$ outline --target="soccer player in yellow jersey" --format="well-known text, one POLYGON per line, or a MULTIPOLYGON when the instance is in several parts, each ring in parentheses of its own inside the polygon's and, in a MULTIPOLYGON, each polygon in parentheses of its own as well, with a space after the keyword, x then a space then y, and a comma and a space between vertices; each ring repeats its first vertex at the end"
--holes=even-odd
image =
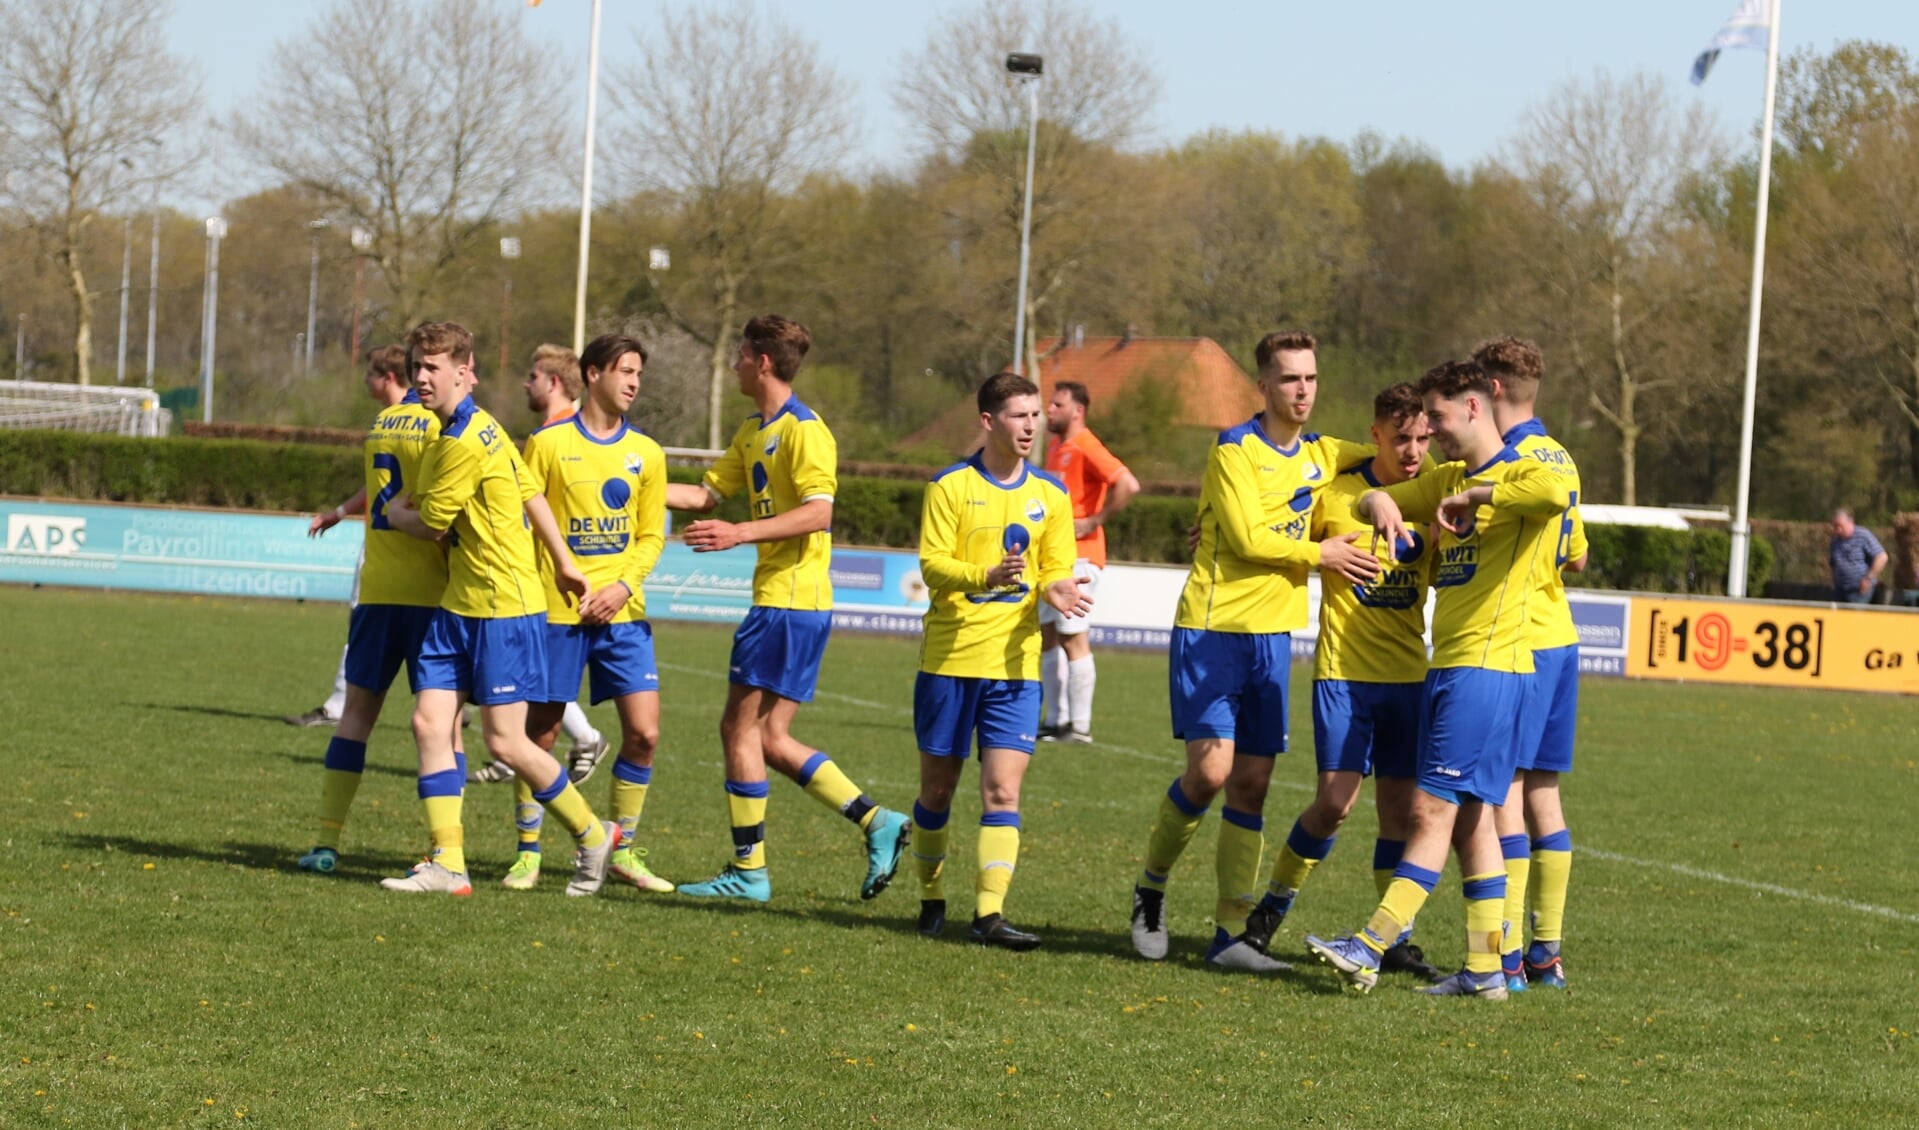
POLYGON ((946 907, 943 877, 951 802, 966 760, 977 739, 982 808, 974 918, 968 935, 979 944, 1023 951, 1039 946, 1040 937, 1012 926, 1002 911, 1020 850, 1020 788, 1037 739, 1041 710, 1039 601, 1063 614, 1084 616, 1093 604, 1076 575, 1073 501, 1061 481, 1026 463, 1041 424, 1039 388, 1021 375, 1003 371, 984 382, 976 397, 986 441, 979 453, 934 475, 924 494, 919 565, 930 592, 914 698, 915 731, 920 754, 920 791, 914 807, 913 849, 922 895, 919 933, 934 937, 943 930, 946 907))
POLYGON ((778 315, 762 315, 746 323, 734 367, 741 393, 755 401, 759 411, 745 420, 701 484, 668 484, 667 503, 674 509, 709 512, 725 497, 747 490, 752 517, 742 524, 707 518, 687 525, 683 540, 698 553, 717 552, 752 543, 757 549, 752 606, 733 640, 728 698, 721 724, 734 859, 712 880, 680 886, 681 895, 763 902, 771 898, 764 847, 769 765, 863 830, 869 859, 860 897, 873 899, 890 883, 910 838, 909 818, 873 803, 827 756, 794 738, 789 731, 800 704, 811 700, 831 625, 830 530, 837 479, 837 448, 826 423, 794 395, 792 386, 812 340, 805 326, 778 315))
POLYGON ((1506 879, 1492 811, 1507 798, 1517 751, 1513 725, 1532 662, 1527 605, 1537 583, 1538 548, 1554 536, 1571 496, 1562 478, 1504 445, 1494 419, 1492 378, 1472 362, 1449 362, 1427 373, 1418 384, 1437 445, 1452 461, 1401 484, 1365 492, 1354 509, 1386 546, 1413 540, 1405 521, 1438 522, 1443 532, 1435 549, 1433 651, 1426 680, 1411 837, 1377 910, 1362 931, 1328 940, 1308 936, 1307 947, 1365 992, 1377 982, 1381 956, 1413 921, 1440 877, 1450 844, 1458 853, 1465 905, 1467 948, 1464 968, 1426 992, 1505 999, 1508 992, 1499 966, 1506 879))
POLYGON ((1287 749, 1291 632, 1307 625, 1306 573, 1315 566, 1357 582, 1372 582, 1380 572, 1377 558, 1350 533, 1318 543, 1309 538, 1315 501, 1342 468, 1374 455, 1372 447, 1304 433, 1317 393, 1316 341, 1305 331, 1268 334, 1255 349, 1264 410, 1244 424, 1220 433, 1204 474, 1195 557, 1178 605, 1168 660, 1173 735, 1187 744, 1187 769, 1166 792, 1149 836, 1143 872, 1133 898, 1132 935, 1137 952, 1150 960, 1164 959, 1169 948, 1163 900, 1170 869, 1188 846, 1215 794, 1225 791, 1216 867, 1218 895, 1209 961, 1221 967, 1262 972, 1288 968, 1259 951, 1245 936, 1264 848, 1262 811, 1275 756, 1287 749))
MULTIPOLYGON (((347 513, 370 513, 343 665, 346 681, 345 705, 325 755, 321 807, 314 847, 297 861, 300 869, 329 874, 337 868, 341 831, 364 771, 368 741, 392 682, 404 663, 412 690, 419 688, 419 647, 445 587, 447 571, 444 551, 438 545, 409 537, 389 524, 386 511, 396 497, 418 481, 424 454, 440 433, 440 422, 411 387, 406 350, 395 344, 370 351, 366 382, 369 392, 386 406, 369 429, 364 445, 365 487, 346 503, 313 521, 314 533, 323 533, 347 513)), ((456 761, 464 760, 454 727, 456 761)))
POLYGON ((1572 500, 1551 543, 1539 547, 1538 588, 1528 607, 1536 673, 1530 678, 1520 713, 1517 772, 1506 802, 1498 809, 1497 824, 1508 880, 1502 965, 1509 991, 1523 991, 1530 982, 1563 989, 1565 980, 1559 953, 1573 848, 1561 803, 1559 776, 1571 770, 1577 715, 1579 637, 1566 598, 1562 573, 1584 571, 1587 554, 1586 532, 1577 508, 1580 486, 1577 468, 1567 450, 1549 435, 1534 414, 1544 361, 1534 343, 1508 336, 1481 345, 1473 357, 1496 382, 1495 416, 1505 442, 1523 457, 1537 461, 1566 480, 1572 500), (1533 942, 1523 950, 1529 878, 1533 880, 1533 942))
MULTIPOLYGON (((651 626, 646 620, 642 583, 656 565, 664 545, 666 466, 660 445, 626 422, 626 414, 639 390, 646 352, 638 338, 607 334, 589 342, 580 360, 586 394, 578 411, 536 431, 526 443, 526 467, 545 496, 572 555, 589 581, 591 593, 575 610, 558 589, 551 563, 543 557, 541 573, 546 585, 546 700, 528 707, 527 732, 545 751, 553 748, 566 706, 576 701, 584 672, 589 674, 593 703, 614 699, 623 738, 612 784, 611 811, 621 830, 621 844, 609 862, 609 874, 642 890, 671 891, 674 886, 647 867, 644 850, 631 847, 649 788, 660 727, 658 680, 651 626)), ((510 889, 530 889, 538 882, 543 811, 527 781, 515 778, 519 851, 503 884, 510 889)))
POLYGON ((449 580, 421 647, 419 689, 413 724, 420 755, 420 791, 433 847, 430 855, 405 876, 381 881, 391 891, 469 894, 461 813, 463 778, 452 755, 450 735, 462 703, 470 699, 479 705, 485 741, 495 757, 506 761, 575 835, 579 847, 569 895, 596 894, 619 838, 618 825, 599 822, 557 762, 526 735, 527 703, 544 701, 546 598, 533 544, 536 535, 552 558, 558 592, 581 599, 589 595, 587 581, 573 561, 549 508, 502 426, 471 398, 472 335, 456 323, 418 325, 407 338, 423 403, 441 419, 441 434, 430 449, 413 496, 387 508, 392 526, 420 539, 447 541, 449 580))
MULTIPOLYGON (((1382 895, 1403 853, 1410 826, 1423 685, 1427 669, 1424 607, 1434 560, 1428 535, 1416 531, 1411 542, 1396 547, 1372 544, 1382 570, 1375 581, 1358 585, 1335 573, 1323 576, 1314 668, 1313 724, 1318 775, 1315 798, 1297 818, 1280 851, 1265 895, 1248 920, 1248 937, 1265 953, 1309 875, 1331 852, 1338 831, 1354 805, 1365 777, 1374 776, 1379 829, 1373 852, 1373 871, 1382 895)), ((1322 540, 1367 529, 1353 514, 1353 505, 1367 490, 1401 483, 1421 473, 1432 437, 1421 397, 1411 383, 1399 383, 1376 395, 1371 436, 1379 451, 1371 460, 1343 470, 1319 499, 1314 512, 1314 534, 1322 540)), ((1382 956, 1382 969, 1438 979, 1409 937, 1401 937, 1382 956)))
MULTIPOLYGON (((571 348, 545 342, 532 350, 529 372, 523 384, 529 410, 535 413, 545 426, 570 418, 576 411, 584 390, 579 359, 571 348)), ((576 784, 584 783, 608 751, 608 742, 593 726, 577 702, 567 702, 561 724, 572 743, 566 759, 570 779, 576 784)), ((469 781, 487 783, 514 780, 512 770, 502 761, 495 760, 470 774, 469 781)), ((521 812, 525 812, 526 798, 520 795, 521 812)), ((523 786, 515 786, 517 794, 526 794, 523 786)))

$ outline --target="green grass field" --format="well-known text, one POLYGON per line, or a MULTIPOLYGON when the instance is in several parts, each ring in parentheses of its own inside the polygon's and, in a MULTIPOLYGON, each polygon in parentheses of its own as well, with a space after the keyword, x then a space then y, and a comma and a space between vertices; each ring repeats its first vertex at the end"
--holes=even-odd
MULTIPOLYGON (((1131 956, 1125 921, 1147 823, 1180 758, 1168 734, 1163 657, 1104 654, 1096 733, 1121 745, 1043 748, 1027 781, 1025 842, 1009 916, 1046 936, 1038 953, 985 952, 965 944, 977 796, 955 810, 949 938, 919 939, 910 876, 872 904, 856 898, 863 859, 855 831, 789 785, 776 782, 768 826, 774 903, 750 912, 621 890, 593 900, 566 900, 556 874, 530 895, 497 887, 512 850, 509 789, 475 785, 465 809, 477 893, 467 901, 388 895, 371 880, 403 870, 424 845, 403 708, 380 725, 337 877, 293 869, 310 836, 326 734, 279 724, 324 692, 346 627, 341 607, 0 589, 0 716, 5 722, 0 911, 0 1125, 503 1126, 954 1126, 1910 1124, 1919 1062, 1919 885, 1912 846, 1919 704, 1889 698, 1587 681, 1569 810, 1578 849, 1568 929, 1569 992, 1532 991, 1505 1004, 1424 998, 1392 979, 1360 998, 1311 961, 1269 982, 1214 973, 1199 959, 1211 927, 1213 827, 1205 825, 1171 886, 1175 957, 1155 966, 1131 956)), ((719 629, 663 625, 664 742, 640 840, 669 877, 705 878, 728 853, 715 733, 729 636, 719 629)), ((909 804, 916 778, 909 709, 914 644, 845 634, 832 642, 820 700, 801 714, 800 735, 830 751, 883 804, 909 804)), ((1371 817, 1364 803, 1275 944, 1358 926, 1371 908, 1371 817)), ((1269 843, 1283 837, 1311 781, 1310 724, 1302 714, 1267 807, 1269 843)), ((1430 956, 1456 966, 1463 946, 1456 874, 1450 874, 1419 924, 1430 956)), ((596 808, 606 803, 605 771, 586 786, 596 808)))

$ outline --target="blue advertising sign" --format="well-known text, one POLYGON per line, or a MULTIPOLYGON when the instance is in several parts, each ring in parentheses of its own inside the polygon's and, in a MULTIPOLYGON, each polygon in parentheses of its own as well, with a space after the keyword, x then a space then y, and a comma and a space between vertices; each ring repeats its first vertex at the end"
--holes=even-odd
POLYGON ((322 539, 307 538, 308 518, 233 512, 0 499, 0 582, 101 587, 163 592, 338 601, 350 600, 364 529, 358 522, 343 523, 322 539))

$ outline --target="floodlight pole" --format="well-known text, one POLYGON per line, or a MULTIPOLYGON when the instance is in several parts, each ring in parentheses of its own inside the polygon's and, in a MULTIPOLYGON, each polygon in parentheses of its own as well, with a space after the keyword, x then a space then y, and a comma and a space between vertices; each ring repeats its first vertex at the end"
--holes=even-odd
POLYGON ((1749 506, 1758 356, 1760 341, 1766 231, 1768 214, 1780 32, 1780 0, 1770 0, 1766 82, 1755 220, 1755 240, 1750 297, 1747 354, 1744 381, 1737 494, 1731 536, 1726 595, 1735 599, 1747 596, 1750 537, 1749 506))
POLYGON ((601 23, 603 0, 593 0, 589 53, 588 82, 583 162, 583 182, 573 335, 573 348, 576 355, 583 350, 585 342, 586 299, 589 268, 591 214, 593 191, 593 170, 601 23))
POLYGON ((1026 355, 1026 325, 1028 282, 1030 255, 1030 235, 1038 110, 1038 84, 1041 62, 1039 56, 1011 55, 1007 61, 1008 70, 1020 76, 1028 86, 1029 104, 1029 133, 1023 199, 1014 350, 1012 372, 1023 374, 1026 355), (1029 65, 1021 60, 1031 60, 1029 65))
POLYGON ((132 217, 129 215, 123 219, 123 259, 120 289, 119 314, 116 367, 116 385, 124 386, 126 375, 127 341, 131 271, 131 229, 132 217))
POLYGON ((203 297, 202 371, 201 378, 202 418, 204 423, 212 423, 212 409, 217 318, 218 271, 219 243, 226 233, 227 227, 223 218, 216 216, 208 219, 205 224, 207 241, 205 286, 203 297))
POLYGON ((329 226, 329 221, 322 218, 308 222, 311 240, 310 274, 309 297, 304 345, 303 375, 310 375, 312 370, 317 314, 317 292, 320 261, 319 237, 322 230, 329 226))
POLYGON ((155 351, 157 324, 157 291, 159 283, 160 243, 160 215, 158 210, 156 190, 156 199, 152 216, 145 363, 145 387, 151 389, 154 385, 155 351))

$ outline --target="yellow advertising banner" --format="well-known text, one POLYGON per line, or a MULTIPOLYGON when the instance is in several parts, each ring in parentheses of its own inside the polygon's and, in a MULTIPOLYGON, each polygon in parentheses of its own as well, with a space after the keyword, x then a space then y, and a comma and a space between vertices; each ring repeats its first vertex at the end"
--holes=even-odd
POLYGON ((1919 616, 1899 609, 1702 600, 1675 597, 1633 596, 1626 673, 1628 677, 1919 694, 1919 616))

